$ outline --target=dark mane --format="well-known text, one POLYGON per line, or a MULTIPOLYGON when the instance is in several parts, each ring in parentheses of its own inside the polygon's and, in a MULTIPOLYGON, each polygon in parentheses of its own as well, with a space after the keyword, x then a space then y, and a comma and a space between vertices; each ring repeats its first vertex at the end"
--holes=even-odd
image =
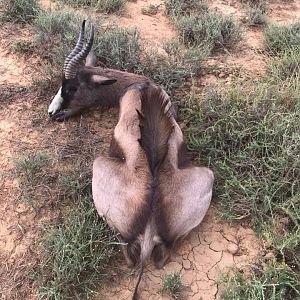
POLYGON ((146 154, 150 170, 153 178, 157 178, 157 173, 167 154, 168 150, 168 141, 173 130, 172 116, 169 108, 166 112, 166 108, 169 103, 169 101, 161 89, 155 86, 145 86, 141 91, 141 112, 138 111, 140 122, 141 137, 138 141, 146 154))

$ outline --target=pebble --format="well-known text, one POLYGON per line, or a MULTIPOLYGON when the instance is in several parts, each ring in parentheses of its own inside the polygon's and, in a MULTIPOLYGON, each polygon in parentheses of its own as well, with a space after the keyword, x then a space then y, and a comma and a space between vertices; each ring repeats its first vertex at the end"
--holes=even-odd
POLYGON ((269 260, 274 259, 275 256, 274 255, 272 252, 269 252, 264 256, 265 260, 269 260))
POLYGON ((234 255, 238 252, 239 248, 236 244, 232 243, 230 243, 227 247, 228 252, 232 254, 233 255, 234 255))

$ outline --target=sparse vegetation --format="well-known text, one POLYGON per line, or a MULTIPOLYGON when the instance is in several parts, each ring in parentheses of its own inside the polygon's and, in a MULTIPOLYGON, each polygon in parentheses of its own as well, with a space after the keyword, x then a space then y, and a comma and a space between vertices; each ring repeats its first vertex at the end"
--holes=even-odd
POLYGON ((63 64, 65 57, 74 45, 79 32, 81 22, 81 18, 75 13, 65 8, 52 11, 53 10, 48 10, 40 12, 35 21, 34 25, 36 32, 36 43, 40 49, 41 55, 46 57, 51 63, 57 64, 61 66, 63 64))
POLYGON ((297 179, 299 168, 297 161, 299 146, 299 112, 298 96, 299 86, 287 86, 283 83, 272 87, 262 84, 247 89, 244 81, 242 90, 240 84, 225 92, 210 92, 202 99, 192 100, 193 106, 187 110, 190 119, 188 133, 190 149, 196 152, 202 160, 206 157, 210 159, 204 163, 213 165, 219 183, 217 188, 219 200, 224 207, 223 211, 228 213, 228 217, 238 219, 247 217, 251 215, 265 217, 272 216, 276 205, 280 205, 295 196, 299 186, 297 179))
POLYGON ((4 21, 6 21, 18 23, 28 23, 34 20, 40 10, 40 8, 37 0, 2 0, 3 10, 2 14, 0 15, 0 19, 4 21))
MULTIPOLYGON (((223 299, 284 299, 291 300, 300 298, 299 274, 300 266, 299 254, 300 220, 299 214, 300 194, 299 177, 300 129, 300 87, 299 83, 300 61, 300 22, 285 26, 270 25, 265 28, 266 45, 269 52, 275 56, 268 68, 268 79, 236 81, 225 89, 214 87, 205 90, 203 96, 191 94, 183 100, 181 113, 188 139, 188 144, 198 160, 212 168, 216 176, 215 195, 221 208, 222 217, 232 220, 246 220, 266 242, 273 255, 271 262, 263 259, 250 267, 250 276, 246 277, 240 269, 235 275, 226 278, 223 299)), ((21 199, 39 209, 45 204, 44 197, 52 206, 64 211, 50 225, 45 225, 38 266, 34 267, 33 285, 39 289, 39 297, 46 299, 84 299, 110 277, 111 263, 118 255, 115 236, 96 212, 91 201, 90 166, 95 154, 95 138, 85 138, 88 134, 77 129, 72 133, 73 139, 54 147, 57 159, 72 168, 52 174, 53 160, 46 153, 25 154, 16 163, 21 199), (85 162, 78 159, 84 156, 85 162)), ((105 66, 145 74, 164 87, 172 95, 186 79, 201 74, 202 64, 210 54, 220 50, 234 47, 242 38, 241 30, 233 18, 209 11, 206 1, 165 0, 167 13, 172 17, 181 37, 164 44, 165 54, 154 49, 144 52, 138 29, 123 29, 113 25, 102 28, 100 21, 96 20, 97 33, 94 47, 98 58, 105 66)), ((65 9, 40 11, 36 1, 9 0, 1 19, 8 21, 25 23, 33 21, 37 37, 32 41, 18 40, 10 48, 17 53, 37 52, 43 62, 36 83, 43 95, 57 89, 65 56, 75 44, 82 18, 71 10, 65 9)), ((101 1, 102 9, 99 0, 61 0, 66 4, 76 7, 92 7, 107 13, 120 11, 126 0, 113 0, 101 1)), ((266 9, 261 0, 242 0, 250 6, 249 19, 251 25, 264 25, 266 9)), ((178 299, 181 283, 180 273, 174 272, 165 277, 160 292, 178 299)), ((5 86, 1 92, 0 101, 7 102, 17 93, 21 92, 18 87, 5 86)), ((158 7, 150 4, 142 12, 151 15, 156 13, 158 7)), ((74 128, 74 123, 67 130, 74 128)))
POLYGON ((17 173, 21 175, 28 183, 33 182, 37 177, 44 166, 47 165, 50 160, 49 156, 47 154, 40 152, 41 153, 31 154, 26 154, 18 159, 16 162, 16 169, 17 173))
POLYGON ((268 264, 263 271, 260 266, 253 266, 251 278, 245 281, 241 272, 237 271, 234 277, 227 278, 228 282, 220 299, 228 300, 251 299, 255 300, 268 299, 273 300, 282 299, 289 300, 298 299, 300 295, 299 274, 293 271, 285 264, 268 264))
POLYGON ((300 72, 300 47, 298 48, 292 48, 283 52, 280 56, 279 58, 273 59, 269 67, 269 70, 272 75, 278 79, 285 80, 289 78, 298 78, 299 80, 300 72))
POLYGON ((107 13, 109 14, 118 12, 123 9, 127 1, 127 0, 76 0, 60 0, 61 2, 65 4, 70 5, 77 7, 92 7, 101 12, 107 13))
POLYGON ((287 25, 271 25, 267 26, 264 32, 266 46, 268 50, 271 54, 278 54, 291 49, 295 47, 299 47, 300 43, 300 21, 287 25))
POLYGON ((298 79, 286 81, 280 81, 273 78, 253 84, 245 81, 236 84, 230 89, 209 92, 201 99, 187 98, 187 108, 183 111, 187 126, 188 142, 189 147, 205 165, 209 165, 213 168, 216 178, 216 195, 220 204, 223 217, 231 219, 248 219, 250 223, 263 238, 269 242, 275 254, 275 268, 268 273, 270 277, 265 277, 262 267, 255 271, 255 275, 248 285, 234 285, 227 299, 240 299, 247 295, 255 295, 250 299, 278 299, 276 295, 282 295, 281 299, 294 299, 298 296, 296 282, 299 282, 299 276, 295 279, 296 274, 299 274, 300 261, 296 253, 299 253, 299 201, 300 183, 298 179, 300 175, 299 155, 300 147, 300 118, 299 93, 300 87, 298 79), (293 286, 289 285, 287 278, 293 278, 293 286), (285 274, 280 271, 281 265, 285 266, 285 274), (281 219, 285 219, 285 226, 281 224, 281 219), (269 282, 275 284, 269 286, 269 282))
POLYGON ((20 157, 15 163, 16 169, 17 174, 19 178, 20 199, 24 202, 34 207, 38 205, 37 202, 37 197, 36 187, 42 184, 46 180, 45 176, 45 167, 48 166, 49 168, 50 158, 47 154, 41 152, 33 154, 26 154, 20 157))
POLYGON ((33 45, 31 41, 25 40, 19 40, 15 42, 14 42, 11 47, 12 51, 17 53, 24 54, 29 54, 33 53, 33 45))
POLYGON ((159 291, 162 294, 168 294, 173 297, 171 298, 177 299, 179 295, 179 291, 182 286, 181 280, 181 276, 179 272, 173 272, 168 275, 165 276, 163 280, 162 285, 159 291))
POLYGON ((98 59, 108 67, 131 71, 133 71, 135 67, 141 63, 141 57, 143 48, 140 39, 139 31, 136 29, 124 29, 113 25, 105 29, 100 29, 100 31, 96 38, 94 45, 94 49, 98 59))
POLYGON ((43 246, 44 250, 35 273, 35 281, 39 288, 38 296, 42 299, 74 299, 74 297, 84 299, 99 287, 99 283, 108 279, 112 271, 111 258, 115 259, 118 254, 116 238, 103 220, 98 215, 94 208, 92 200, 90 196, 81 196, 77 194, 76 206, 68 211, 63 223, 52 226, 48 226, 44 229, 43 246))
POLYGON ((195 15, 183 17, 177 20, 177 25, 178 31, 182 41, 186 46, 191 47, 199 47, 209 45, 212 51, 216 51, 221 49, 234 47, 241 39, 242 35, 240 29, 233 19, 232 17, 226 16, 220 14, 214 13, 207 13, 202 15, 195 15))
POLYGON ((250 26, 261 26, 265 25, 267 21, 266 14, 266 3, 263 1, 261 1, 250 5, 248 13, 248 21, 250 26))
POLYGON ((197 13, 197 14, 201 13, 209 11, 208 10, 208 6, 206 1, 204 0, 184 0, 186 1, 180 0, 164 0, 165 4, 167 13, 172 16, 176 17, 183 16, 188 16, 197 13))
POLYGON ((152 16, 152 15, 156 15, 158 11, 159 7, 159 5, 155 5, 151 4, 150 5, 142 7, 141 12, 143 13, 141 14, 152 16))

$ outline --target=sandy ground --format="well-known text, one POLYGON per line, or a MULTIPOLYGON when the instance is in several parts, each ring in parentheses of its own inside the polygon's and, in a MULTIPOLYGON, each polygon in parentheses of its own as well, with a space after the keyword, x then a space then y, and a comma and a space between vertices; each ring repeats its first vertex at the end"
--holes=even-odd
MULTIPOLYGON (((27 90, 34 73, 30 60, 22 56, 18 56, 10 51, 9 45, 18 38, 30 38, 30 33, 26 28, 16 32, 15 36, 11 36, 11 31, 4 26, 0 31, 0 97, 0 151, 1 155, 0 169, 0 294, 3 299, 21 299, 20 293, 16 289, 24 290, 28 288, 24 282, 18 282, 20 273, 30 269, 37 251, 33 245, 43 222, 56 218, 59 213, 57 210, 49 210, 49 205, 37 210, 19 201, 19 184, 14 173, 15 167, 14 161, 25 152, 42 150, 57 154, 59 147, 64 145, 68 132, 88 128, 97 139, 97 153, 105 153, 117 118, 117 110, 91 112, 77 119, 61 124, 50 122, 47 117, 47 109, 50 99, 39 99, 27 90), (7 100, 5 97, 7 89, 15 91, 12 99, 7 100)), ((263 248, 253 231, 245 225, 230 225, 217 219, 217 209, 212 206, 202 224, 187 237, 176 250, 170 262, 161 270, 156 270, 151 264, 147 268, 140 287, 141 299, 168 299, 168 296, 159 295, 158 290, 165 275, 175 271, 181 271, 183 287, 180 299, 198 299, 207 300, 216 299, 220 294, 221 287, 218 280, 221 272, 232 267, 242 268, 262 254, 263 248)), ((257 28, 245 28, 244 40, 236 51, 209 58, 206 65, 221 68, 219 75, 204 74, 199 80, 201 87, 216 81, 230 82, 233 70, 241 69, 243 76, 259 76, 264 73, 266 59, 261 30, 257 28)), ((127 27, 135 26, 140 29, 142 39, 146 47, 161 47, 166 40, 176 37, 175 29, 165 15, 164 8, 161 0, 147 1, 138 0, 127 4, 127 11, 123 16, 106 17, 108 21, 115 21, 120 25, 127 27), (146 16, 141 14, 141 7, 151 4, 160 5, 158 15, 146 16)), ((270 1, 270 17, 273 22, 288 23, 300 17, 300 1, 286 2, 270 1)), ((136 275, 131 276, 123 276, 111 285, 105 287, 96 299, 129 299, 136 280, 136 275)), ((211 1, 211 8, 234 16, 241 21, 245 13, 239 1, 217 1, 211 1)), ((25 299, 36 299, 33 291, 27 291, 25 299)), ((56 196, 50 191, 45 191, 44 197, 51 199, 56 196)), ((123 264, 120 273, 128 273, 131 271, 123 264)), ((44 6, 48 5, 50 1, 44 1, 44 6)))

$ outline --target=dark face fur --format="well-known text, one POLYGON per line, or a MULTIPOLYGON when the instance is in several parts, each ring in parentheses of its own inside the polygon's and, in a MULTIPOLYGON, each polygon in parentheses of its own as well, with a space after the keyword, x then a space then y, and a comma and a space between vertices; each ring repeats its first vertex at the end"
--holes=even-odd
POLYGON ((63 78, 62 85, 61 89, 60 89, 50 105, 48 111, 51 118, 58 121, 62 121, 69 117, 74 115, 94 105, 96 101, 103 92, 105 86, 110 85, 116 82, 116 80, 93 74, 83 71, 78 72, 75 78, 69 79, 63 78))

